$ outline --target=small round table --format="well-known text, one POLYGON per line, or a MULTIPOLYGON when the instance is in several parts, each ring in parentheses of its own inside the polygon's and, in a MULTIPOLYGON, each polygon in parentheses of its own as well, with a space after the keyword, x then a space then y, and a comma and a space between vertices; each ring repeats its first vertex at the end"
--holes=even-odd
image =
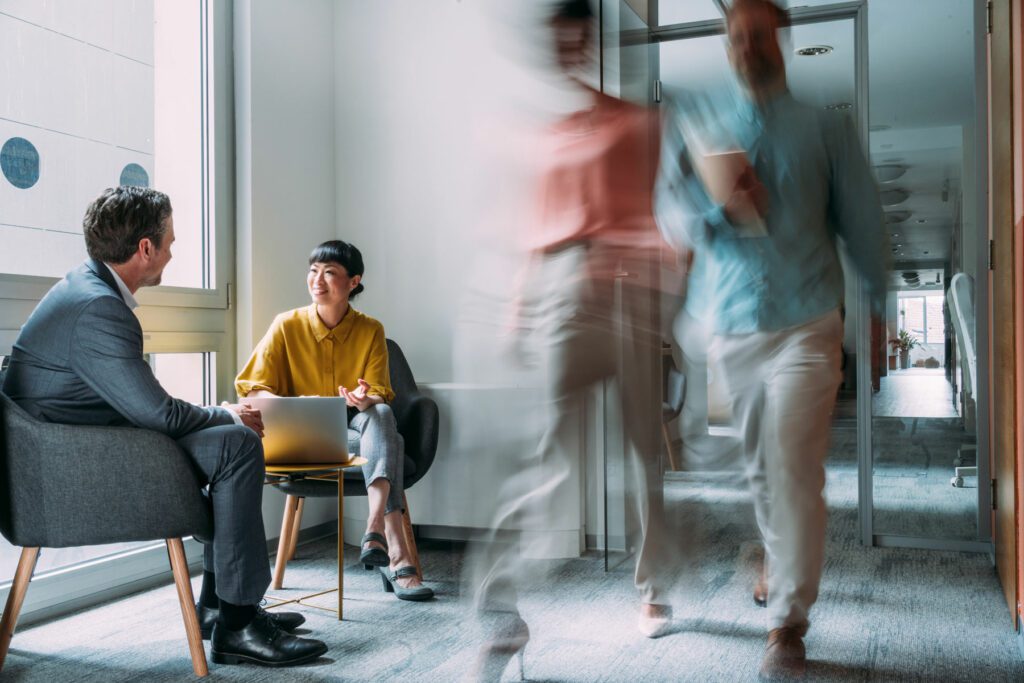
MULTIPOLYGON (((344 498, 344 480, 343 471, 348 468, 361 466, 367 463, 366 458, 354 457, 345 463, 333 464, 266 465, 266 477, 265 484, 273 484, 281 481, 304 478, 336 480, 338 484, 338 540, 337 544, 338 584, 337 589, 331 589, 289 600, 283 600, 272 607, 295 603, 306 604, 302 601, 337 590, 338 594, 338 619, 343 620, 343 583, 344 551, 343 522, 344 498)), ((279 543, 277 561, 282 566, 294 552, 299 530, 294 522, 296 509, 285 506, 285 521, 279 543)), ((319 607, 311 604, 308 606, 319 607)))

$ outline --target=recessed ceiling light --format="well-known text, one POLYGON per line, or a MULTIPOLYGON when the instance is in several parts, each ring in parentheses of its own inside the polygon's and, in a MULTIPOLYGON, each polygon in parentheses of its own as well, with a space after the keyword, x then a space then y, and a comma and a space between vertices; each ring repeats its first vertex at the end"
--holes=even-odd
POLYGON ((824 109, 832 111, 845 111, 850 110, 854 107, 851 103, 845 102, 839 102, 825 105, 824 109))
POLYGON ((901 177, 906 173, 907 169, 906 165, 896 164, 882 164, 874 167, 877 178, 879 182, 891 182, 901 177))
POLYGON ((898 237, 900 236, 899 233, 895 233, 896 232, 892 233, 893 238, 894 237, 898 237))
POLYGON ((833 52, 833 47, 826 45, 812 45, 795 49, 795 54, 802 56, 821 56, 833 52))

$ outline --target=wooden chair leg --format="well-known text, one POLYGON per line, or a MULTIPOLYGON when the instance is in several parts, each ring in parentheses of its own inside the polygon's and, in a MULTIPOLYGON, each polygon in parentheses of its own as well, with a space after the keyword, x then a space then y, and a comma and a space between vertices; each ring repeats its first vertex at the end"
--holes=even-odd
POLYGON ((4 663, 31 578, 35 568, 40 549, 39 547, 26 547, 22 550, 13 583, 9 593, 0 624, 0 671, 2 671, 4 663))
POLYGON ((292 524, 292 531, 290 535, 288 561, 293 560, 295 556, 298 537, 301 529, 301 522, 305 498, 299 498, 292 524))
POLYGON ((412 525, 408 502, 403 491, 403 506, 404 510, 402 516, 404 533, 407 546, 419 579, 423 580, 422 571, 412 525))
POLYGON ((282 589, 285 566, 289 558, 289 554, 291 533, 299 498, 289 495, 286 500, 282 525, 279 537, 279 542, 272 585, 274 589, 282 589))
POLYGON ((205 653, 189 575, 188 566, 181 538, 166 539, 169 559, 178 595, 194 671, 197 677, 204 677, 208 675, 208 667, 205 653))
POLYGON ((672 471, 677 471, 678 469, 675 460, 674 451, 670 437, 665 423, 663 422, 661 426, 667 454, 669 459, 670 466, 672 471))

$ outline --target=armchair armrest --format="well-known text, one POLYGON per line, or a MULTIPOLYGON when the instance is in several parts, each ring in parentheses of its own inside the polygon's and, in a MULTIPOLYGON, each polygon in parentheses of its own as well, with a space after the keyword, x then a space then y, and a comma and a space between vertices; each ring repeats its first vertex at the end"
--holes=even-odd
POLYGON ((209 535, 213 526, 198 476, 189 460, 173 440, 156 432, 132 428, 61 425, 36 421, 5 400, 6 451, 0 464, 7 481, 0 517, 0 530, 13 544, 25 546, 61 547, 152 540, 193 535, 209 535))
POLYGON ((403 436, 406 454, 416 463, 416 472, 414 477, 406 482, 407 487, 424 476, 432 464, 436 454, 439 435, 439 410, 435 401, 419 392, 410 392, 397 396, 391 405, 396 418, 399 433, 403 436))

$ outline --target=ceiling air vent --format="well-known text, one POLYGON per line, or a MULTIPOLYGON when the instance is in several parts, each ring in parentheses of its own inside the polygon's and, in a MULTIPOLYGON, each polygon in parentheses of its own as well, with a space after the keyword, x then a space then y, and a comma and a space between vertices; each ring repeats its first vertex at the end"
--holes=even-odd
POLYGON ((833 47, 826 45, 812 45, 795 49, 795 53, 800 56, 821 56, 833 52, 833 47))

